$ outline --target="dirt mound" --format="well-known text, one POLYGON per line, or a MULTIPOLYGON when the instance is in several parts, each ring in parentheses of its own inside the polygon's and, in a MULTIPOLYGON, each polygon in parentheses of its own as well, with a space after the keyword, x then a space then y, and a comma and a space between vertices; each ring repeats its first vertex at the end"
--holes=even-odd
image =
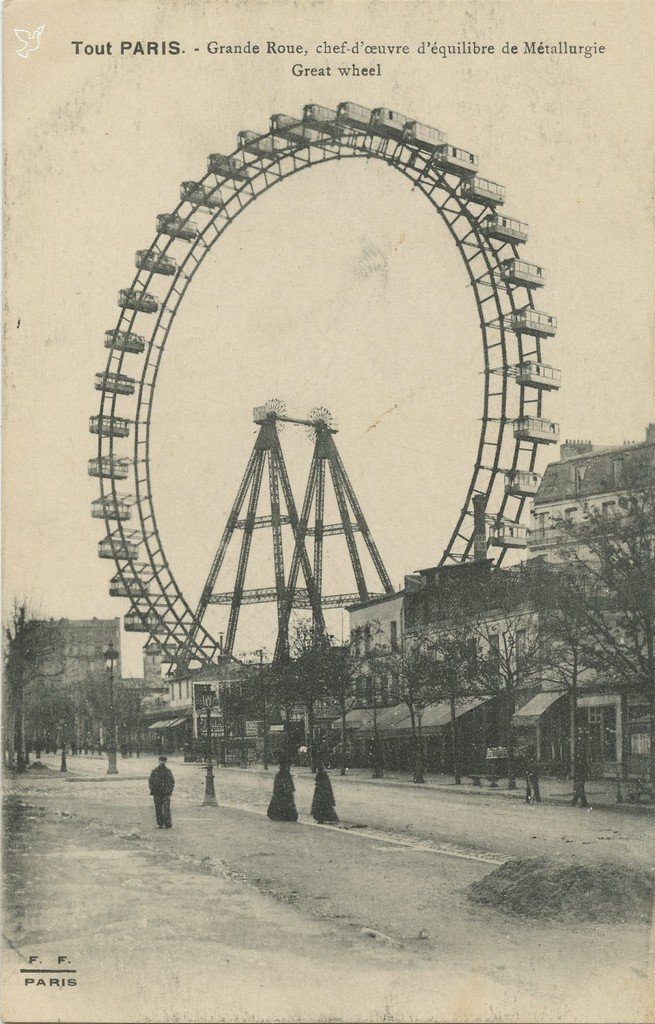
POLYGON ((523 858, 509 861, 469 887, 468 896, 476 903, 501 909, 507 912, 547 920, 578 921, 651 921, 655 896, 655 873, 639 868, 629 868, 607 863, 594 864, 564 863, 543 858, 523 858))
POLYGON ((52 769, 45 765, 41 762, 37 760, 31 763, 28 767, 28 771, 48 772, 52 769))

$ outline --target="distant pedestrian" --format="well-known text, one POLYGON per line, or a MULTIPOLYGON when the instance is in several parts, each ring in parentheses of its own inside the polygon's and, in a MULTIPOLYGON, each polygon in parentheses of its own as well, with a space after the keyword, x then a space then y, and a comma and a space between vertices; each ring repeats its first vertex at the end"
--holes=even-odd
POLYGON ((158 767, 153 770, 149 779, 150 793, 154 800, 156 821, 159 828, 172 828, 170 804, 170 798, 174 788, 175 782, 172 772, 166 766, 167 757, 160 754, 158 767))
POLYGON ((316 775, 315 784, 315 789, 311 809, 311 816, 320 824, 327 822, 338 822, 338 817, 335 808, 335 801, 329 776, 323 765, 319 765, 316 775))
POLYGON ((294 794, 295 788, 290 771, 289 761, 282 759, 279 764, 279 769, 274 780, 273 794, 267 812, 269 818, 274 821, 297 821, 298 813, 295 805, 294 794))
POLYGON ((580 758, 576 760, 574 768, 573 791, 572 806, 576 806, 580 801, 580 806, 584 808, 588 806, 586 791, 587 770, 584 760, 580 758))
POLYGON ((526 783, 526 802, 541 803, 539 780, 539 765, 533 751, 529 749, 525 752, 524 759, 524 768, 526 783))

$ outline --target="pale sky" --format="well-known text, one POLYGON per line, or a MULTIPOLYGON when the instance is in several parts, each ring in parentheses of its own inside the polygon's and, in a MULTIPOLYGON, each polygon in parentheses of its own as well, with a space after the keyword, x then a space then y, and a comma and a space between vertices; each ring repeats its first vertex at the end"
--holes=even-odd
MULTIPOLYGON (((239 129, 265 130, 271 113, 301 114, 304 103, 386 105, 443 129, 452 142, 480 154, 481 173, 509 189, 505 212, 531 224, 525 257, 545 267, 548 281, 539 305, 560 320, 546 359, 564 372, 563 390, 546 404, 546 415, 561 423, 561 435, 611 444, 640 439, 653 413, 653 140, 648 8, 627 23, 623 4, 316 4, 69 4, 9 4, 5 14, 7 190, 4 500, 5 599, 27 594, 45 615, 79 617, 123 615, 128 602, 107 596, 113 564, 96 557, 103 526, 89 515, 98 487, 85 473, 94 448, 87 417, 98 409, 93 375, 105 367, 104 332, 116 324, 116 293, 132 281, 135 251, 151 243, 156 215, 176 206, 180 181, 202 176, 208 152, 232 152, 239 129), (380 79, 293 78, 289 59, 209 57, 206 41, 295 40, 439 41, 533 39, 606 42, 604 57, 384 58, 380 79), (75 57, 69 40, 181 39, 188 52, 176 58, 75 57), (19 12, 24 25, 47 23, 40 49, 24 61, 15 56, 13 29, 19 12)), ((337 443, 394 584, 419 566, 436 564, 464 498, 479 434, 482 356, 473 297, 451 238, 427 202, 381 162, 345 161, 295 176, 258 200, 225 234, 189 290, 165 351, 153 414, 152 473, 158 522, 171 567, 191 605, 196 602, 253 442, 252 407, 279 396, 295 416, 325 404, 339 423, 337 443)), ((312 448, 302 429, 288 427, 283 437, 298 503, 312 448)), ((273 623, 245 607, 236 651, 274 644, 273 623)), ((126 644, 126 671, 140 672, 139 638, 126 644)), ((247 585, 270 585, 265 550, 247 585)), ((335 588, 355 589, 334 560, 335 588)), ((304 63, 331 62, 315 55, 304 63)))

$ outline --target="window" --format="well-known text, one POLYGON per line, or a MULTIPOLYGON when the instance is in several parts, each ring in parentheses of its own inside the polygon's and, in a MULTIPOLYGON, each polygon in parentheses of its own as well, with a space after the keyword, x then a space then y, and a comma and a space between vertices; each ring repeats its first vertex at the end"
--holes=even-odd
POLYGON ((637 733, 633 733, 630 737, 630 751, 632 755, 643 756, 650 756, 651 749, 650 734, 645 732, 641 732, 637 733))
POLYGON ((612 706, 597 706, 582 710, 587 710, 589 759, 591 763, 616 760, 616 708, 612 706))
POLYGON ((397 621, 392 621, 390 624, 390 645, 393 652, 397 651, 398 647, 397 625, 397 621))

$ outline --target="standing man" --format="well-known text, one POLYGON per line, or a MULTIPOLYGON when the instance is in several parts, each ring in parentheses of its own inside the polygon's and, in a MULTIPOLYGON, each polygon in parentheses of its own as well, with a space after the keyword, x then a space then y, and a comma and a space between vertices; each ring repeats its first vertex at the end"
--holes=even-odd
POLYGON ((149 779, 150 793, 154 800, 157 825, 161 828, 172 828, 170 805, 170 798, 174 788, 175 782, 173 774, 166 766, 167 757, 160 754, 158 767, 153 770, 149 779))

